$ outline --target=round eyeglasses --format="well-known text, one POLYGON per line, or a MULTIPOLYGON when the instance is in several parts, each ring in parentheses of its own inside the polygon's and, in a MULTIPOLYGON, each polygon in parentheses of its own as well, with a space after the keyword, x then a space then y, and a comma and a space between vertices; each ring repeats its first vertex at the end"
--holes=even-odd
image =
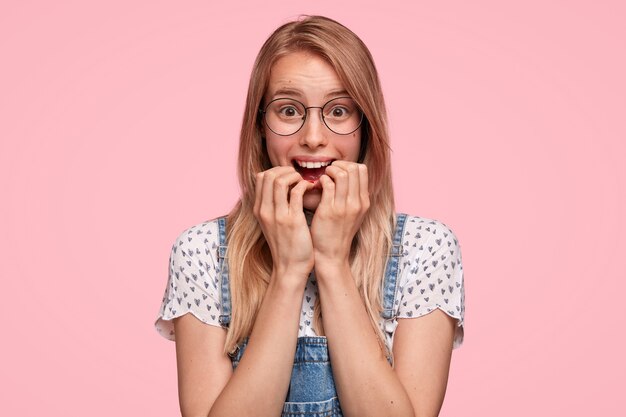
POLYGON ((361 125, 363 118, 363 114, 355 102, 351 97, 337 97, 327 102, 321 107, 307 107, 302 103, 297 100, 289 98, 278 98, 273 100, 268 103, 264 110, 260 109, 260 113, 264 115, 264 119, 267 126, 274 133, 281 136, 287 136, 292 135, 299 131, 305 124, 308 114, 308 110, 316 108, 321 110, 321 119, 328 129, 337 134, 342 135, 347 135, 356 131, 361 125))

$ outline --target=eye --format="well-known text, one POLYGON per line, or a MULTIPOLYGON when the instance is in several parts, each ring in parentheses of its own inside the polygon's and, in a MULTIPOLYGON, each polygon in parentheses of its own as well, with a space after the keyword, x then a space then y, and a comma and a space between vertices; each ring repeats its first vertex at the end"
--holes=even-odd
POLYGON ((345 119, 350 117, 352 112, 351 112, 349 108, 343 105, 337 105, 339 104, 332 106, 326 114, 325 117, 338 120, 345 119))
POLYGON ((271 113, 276 117, 282 120, 295 120, 303 118, 304 112, 305 114, 304 106, 298 102, 290 99, 277 99, 272 102, 269 109, 271 113))
POLYGON ((324 107, 324 117, 337 121, 345 121, 350 119, 357 114, 357 110, 356 105, 353 100, 349 97, 339 97, 328 102, 324 107))
POLYGON ((278 112, 281 116, 289 118, 298 116, 298 111, 296 107, 292 105, 284 105, 278 109, 278 112))
POLYGON ((345 116, 349 113, 347 109, 344 107, 340 106, 336 106, 331 109, 331 116, 336 118, 340 118, 345 116))

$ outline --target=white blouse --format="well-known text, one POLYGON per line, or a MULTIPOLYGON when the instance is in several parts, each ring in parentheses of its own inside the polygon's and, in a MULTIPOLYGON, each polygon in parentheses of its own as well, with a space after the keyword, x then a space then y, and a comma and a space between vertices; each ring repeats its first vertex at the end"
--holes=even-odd
MULTIPOLYGON (((453 348, 461 346, 464 334, 464 286, 462 260, 459 242, 453 232, 444 224, 436 220, 407 215, 403 240, 404 254, 399 260, 398 282, 395 308, 397 312, 396 318, 386 320, 381 318, 379 323, 387 339, 387 344, 391 349, 398 318, 418 318, 438 308, 457 320, 453 348)), ((176 239, 172 247, 169 260, 169 277, 155 327, 160 334, 170 340, 176 340, 172 319, 190 313, 206 324, 219 327, 220 303, 217 250, 219 243, 218 221, 214 219, 186 228, 176 239)), ((303 296, 298 337, 317 335, 313 329, 313 309, 318 293, 314 274, 310 274, 303 296)))

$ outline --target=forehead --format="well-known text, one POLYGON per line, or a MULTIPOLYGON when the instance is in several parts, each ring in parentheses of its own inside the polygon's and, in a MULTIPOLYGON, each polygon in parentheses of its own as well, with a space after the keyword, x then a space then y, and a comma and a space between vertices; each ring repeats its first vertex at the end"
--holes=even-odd
POLYGON ((268 87, 265 95, 268 100, 280 96, 299 97, 313 100, 326 98, 338 94, 345 94, 345 89, 334 68, 326 61, 317 55, 305 52, 294 52, 278 59, 271 67, 268 87))

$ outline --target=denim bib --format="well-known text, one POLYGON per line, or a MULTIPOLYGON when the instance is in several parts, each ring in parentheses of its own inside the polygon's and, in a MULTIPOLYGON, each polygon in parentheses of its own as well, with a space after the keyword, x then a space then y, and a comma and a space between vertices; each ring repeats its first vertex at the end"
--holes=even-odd
MULTIPOLYGON (((327 340, 325 336, 313 337, 298 337, 289 388, 281 416, 286 417, 339 417, 343 416, 339 402, 333 377, 328 349, 327 340)), ((396 299, 398 280, 399 258, 402 254, 402 243, 406 214, 398 213, 392 248, 390 252, 382 287, 383 307, 381 318, 388 320, 394 317, 396 309, 396 299)), ((225 262, 227 245, 226 240, 226 218, 221 216, 218 220, 219 230, 219 240, 218 255, 220 266, 220 295, 222 311, 219 320, 222 327, 227 328, 230 323, 231 314, 230 291, 228 271, 228 263, 225 262)), ((247 337, 231 356, 233 370, 237 367, 244 354, 248 341, 247 337)))

